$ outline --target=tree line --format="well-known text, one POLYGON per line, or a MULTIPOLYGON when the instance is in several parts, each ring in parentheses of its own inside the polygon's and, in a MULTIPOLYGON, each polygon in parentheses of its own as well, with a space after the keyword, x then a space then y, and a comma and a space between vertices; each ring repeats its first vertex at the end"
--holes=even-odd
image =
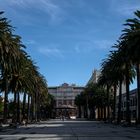
POLYGON ((14 34, 15 27, 14 29, 9 20, 3 16, 4 12, 0 12, 0 92, 4 92, 4 98, 1 97, 0 101, 1 121, 5 122, 6 124, 8 117, 12 118, 12 122, 15 123, 21 123, 25 118, 28 122, 32 121, 36 121, 39 120, 43 117, 41 111, 45 113, 47 111, 45 111, 47 107, 52 106, 54 100, 52 96, 48 94, 47 83, 47 82, 44 76, 40 73, 36 64, 32 59, 30 55, 26 52, 26 46, 22 43, 21 38, 19 35, 14 34), (11 93, 12 93, 14 98, 11 102, 8 97, 10 92, 11 93), (21 102, 21 95, 23 96, 23 100, 21 102))
MULTIPOLYGON (((98 107, 100 103, 101 105, 107 107, 107 115, 109 119, 110 117, 110 107, 111 107, 113 111, 111 120, 117 120, 117 123, 121 123, 121 119, 122 93, 122 84, 124 83, 126 86, 126 120, 125 120, 127 124, 131 124, 131 120, 130 101, 130 84, 133 83, 134 79, 138 80, 137 81, 137 90, 136 95, 137 99, 136 104, 136 123, 140 125, 140 56, 139 58, 140 52, 140 11, 138 10, 134 12, 135 17, 131 19, 127 19, 125 22, 123 31, 119 38, 113 46, 107 57, 108 58, 105 58, 101 64, 101 73, 99 78, 98 81, 97 87, 100 88, 100 87, 104 89, 102 92, 103 93, 105 92, 104 96, 101 96, 101 94, 97 94, 99 92, 98 91, 92 90, 91 91, 93 97, 88 100, 90 100, 93 98, 92 103, 93 104, 92 107, 98 107), (116 104, 117 88, 119 88, 119 100, 117 108, 118 108, 118 112, 116 113, 116 104), (96 95, 96 94, 99 96, 98 98, 96 95), (102 98, 100 100, 99 97, 100 97, 102 98)), ((77 105, 82 105, 88 102, 84 102, 80 101, 77 99, 82 97, 82 92, 81 95, 78 95, 75 100, 77 105)), ((90 96, 89 92, 85 88, 85 92, 84 96, 90 96), (85 94, 87 93, 88 95, 85 94)), ((91 89, 90 87, 86 87, 89 89, 91 89)), ((103 112, 106 113, 106 111, 103 112)))

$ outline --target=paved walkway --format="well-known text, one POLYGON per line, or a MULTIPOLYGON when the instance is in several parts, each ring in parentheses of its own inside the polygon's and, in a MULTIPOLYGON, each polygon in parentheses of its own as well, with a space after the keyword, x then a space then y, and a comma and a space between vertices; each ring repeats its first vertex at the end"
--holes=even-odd
POLYGON ((113 140, 140 140, 140 127, 123 127, 110 124, 105 124, 100 122, 90 121, 67 121, 55 120, 51 120, 46 122, 41 122, 38 124, 31 124, 26 126, 22 126, 18 128, 14 129, 2 129, 0 132, 0 140, 33 140, 31 139, 40 140, 110 140, 108 139, 113 140))

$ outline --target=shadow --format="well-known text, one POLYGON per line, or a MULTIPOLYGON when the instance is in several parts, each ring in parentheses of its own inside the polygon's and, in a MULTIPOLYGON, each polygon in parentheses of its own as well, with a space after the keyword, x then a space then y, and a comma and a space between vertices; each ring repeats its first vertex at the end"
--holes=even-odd
POLYGON ((91 126, 91 121, 88 121, 84 120, 86 121, 72 120, 63 120, 65 121, 59 120, 48 120, 50 121, 45 121, 34 124, 29 124, 26 126, 20 126, 16 128, 9 128, 11 127, 4 128, 0 131, 0 135, 15 135, 19 134, 17 135, 30 134, 37 134, 52 135, 56 135, 63 136, 61 135, 75 136, 75 135, 72 129, 73 127, 76 128, 80 128, 82 127, 83 129, 88 127, 89 128, 94 126, 92 124, 91 126))
POLYGON ((26 140, 26 137, 21 137, 23 138, 19 138, 18 140, 26 140))
POLYGON ((119 126, 113 127, 110 125, 105 124, 101 122, 95 121, 89 121, 85 120, 81 121, 77 120, 64 120, 66 121, 58 120, 48 120, 50 121, 45 121, 34 124, 30 124, 26 126, 20 126, 17 128, 6 128, 2 130, 4 131, 0 131, 0 140, 18 140, 41 139, 69 140, 75 140, 81 138, 87 138, 89 139, 97 137, 113 137, 117 138, 118 136, 126 138, 127 136, 127 138, 132 135, 134 135, 134 133, 135 131, 138 136, 138 130, 133 130, 129 128, 124 128, 119 126))

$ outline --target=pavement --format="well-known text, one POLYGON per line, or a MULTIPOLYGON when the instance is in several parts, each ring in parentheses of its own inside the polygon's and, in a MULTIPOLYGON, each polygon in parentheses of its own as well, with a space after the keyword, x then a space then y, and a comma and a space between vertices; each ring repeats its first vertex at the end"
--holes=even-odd
POLYGON ((65 121, 59 120, 48 120, 50 121, 45 121, 35 124, 30 124, 26 126, 20 126, 17 128, 8 128, 6 127, 2 129, 0 129, 0 140, 110 140, 136 140, 140 140, 140 127, 123 127, 118 125, 110 124, 106 124, 102 122, 95 121, 77 120, 63 120, 65 121))

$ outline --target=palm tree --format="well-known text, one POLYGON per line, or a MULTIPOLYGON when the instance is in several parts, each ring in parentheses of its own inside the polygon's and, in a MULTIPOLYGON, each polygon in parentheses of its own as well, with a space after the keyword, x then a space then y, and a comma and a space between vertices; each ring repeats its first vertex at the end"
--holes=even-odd
MULTIPOLYGON (((16 42, 16 40, 18 37, 12 34, 12 30, 13 30, 12 26, 9 25, 9 23, 6 18, 4 18, 0 17, 0 62, 1 78, 1 90, 5 92, 4 103, 4 119, 6 122, 7 116, 7 111, 8 97, 8 93, 10 89, 9 88, 9 84, 11 79, 11 75, 13 72, 17 67, 17 60, 19 56, 19 47, 16 42)), ((4 13, 2 12, 0 12, 0 16, 4 13)))
MULTIPOLYGON (((97 106, 98 110, 98 114, 100 109, 101 111, 101 117, 99 118, 103 119, 103 107, 105 104, 103 103, 107 102, 105 100, 105 93, 103 88, 98 86, 97 84, 93 83, 89 84, 88 84, 85 89, 84 91, 86 99, 88 100, 88 104, 87 106, 90 112, 90 117, 91 119, 95 119, 95 109, 97 106)), ((99 114, 98 116, 100 116, 99 114)))
POLYGON ((52 97, 52 95, 48 93, 47 95, 45 91, 45 94, 41 95, 42 97, 41 101, 43 98, 44 102, 40 105, 42 106, 44 111, 48 113, 47 114, 45 118, 47 117, 48 118, 55 118, 56 114, 54 113, 57 113, 53 111, 54 108, 56 103, 54 97, 53 95, 52 97), (47 100, 44 100, 45 99, 47 100))
MULTIPOLYGON (((107 84, 108 81, 108 86, 110 83, 110 87, 113 86, 115 87, 114 94, 114 109, 113 118, 115 118, 115 109, 116 91, 116 87, 119 83, 119 89, 120 87, 119 94, 118 112, 118 118, 117 120, 119 124, 120 122, 121 118, 121 96, 122 92, 121 87, 122 87, 122 83, 124 80, 126 81, 127 101, 129 101, 129 88, 130 80, 131 82, 134 75, 133 70, 132 72, 131 66, 128 60, 126 62, 126 58, 127 58, 125 54, 124 47, 125 42, 119 42, 118 40, 119 44, 112 47, 116 47, 120 49, 113 51, 111 51, 109 56, 102 64, 102 70, 101 74, 102 74, 100 78, 99 79, 99 83, 107 84), (122 48, 124 49, 121 49, 122 48)), ((127 119, 129 119, 125 121, 129 122, 130 120, 130 113, 128 113, 129 111, 129 106, 127 103, 127 119)), ((109 93, 109 89, 107 87, 108 91, 109 93)), ((108 109, 109 111, 109 108, 108 109)))
POLYGON ((108 98, 108 117, 109 115, 109 88, 114 85, 114 110, 113 117, 115 120, 115 112, 116 92, 116 87, 118 86, 120 87, 119 94, 118 114, 118 123, 122 120, 119 116, 121 116, 121 95, 122 89, 121 91, 122 82, 125 82, 126 86, 126 121, 129 125, 131 122, 130 113, 130 109, 129 105, 130 103, 129 90, 129 86, 135 76, 134 66, 136 67, 137 77, 137 85, 138 89, 137 96, 138 101, 137 104, 137 122, 140 123, 140 59, 139 55, 140 49, 139 45, 140 43, 140 11, 136 11, 135 14, 137 18, 127 20, 125 26, 129 26, 129 28, 124 28, 123 33, 120 38, 117 45, 115 47, 115 51, 111 51, 109 57, 105 59, 101 66, 102 66, 101 73, 99 80, 99 85, 104 85, 102 86, 106 87, 108 98))
POLYGON ((82 92, 80 94, 75 97, 75 102, 74 100, 75 103, 78 107, 78 117, 81 118, 82 117, 82 113, 83 113, 81 109, 83 106, 86 106, 85 94, 82 92))
POLYGON ((136 120, 139 125, 140 123, 140 59, 139 55, 140 49, 139 45, 140 43, 140 11, 138 11, 134 12, 134 13, 136 17, 137 18, 131 19, 126 20, 126 23, 124 25, 129 28, 124 28, 122 38, 126 40, 127 46, 127 56, 128 54, 130 58, 136 69, 137 77, 137 118, 136 120))
MULTIPOLYGON (((122 57, 117 51, 115 51, 111 53, 110 57, 111 57, 110 61, 112 61, 112 72, 113 76, 112 79, 115 83, 114 82, 115 86, 118 85, 119 89, 119 97, 118 106, 118 110, 117 123, 120 123, 121 119, 121 114, 122 98, 122 84, 124 80, 124 66, 123 66, 124 64, 122 60, 121 61, 122 57)), ((114 110, 113 116, 114 114, 113 118, 115 119, 115 111, 116 105, 115 103, 116 101, 114 96, 114 110)), ((116 89, 115 87, 114 92, 115 92, 114 95, 115 97, 116 95, 116 89)), ((119 44, 115 46, 113 47, 118 47, 119 44)))
MULTIPOLYGON (((1 17, 2 13, 4 12, 0 12, 0 91, 4 91, 5 92, 4 103, 4 116, 3 116, 6 121, 7 117, 7 111, 8 97, 8 93, 10 92, 14 93, 14 101, 15 107, 14 116, 15 122, 20 122, 20 94, 24 92, 23 107, 22 111, 23 119, 25 116, 25 110, 26 94, 28 94, 28 98, 30 101, 30 97, 31 97, 33 109, 35 120, 37 120, 37 116, 39 119, 39 115, 40 109, 40 97, 44 95, 44 94, 47 95, 47 82, 46 82, 44 77, 38 72, 38 68, 27 54, 24 49, 26 47, 22 44, 21 39, 21 37, 13 34, 13 28, 10 24, 9 26, 9 21, 5 18, 1 17)), ((28 108, 29 110, 30 103, 29 101, 28 104, 28 108)))
POLYGON ((81 98, 80 94, 75 97, 75 103, 77 107, 78 105, 78 118, 81 118, 81 98))
POLYGON ((115 84, 114 80, 115 81, 117 79, 112 79, 114 78, 113 75, 114 77, 114 72, 112 70, 112 65, 113 67, 111 60, 110 62, 110 57, 109 59, 105 59, 102 64, 101 74, 99 78, 98 83, 99 86, 103 86, 106 90, 107 94, 107 118, 109 121, 110 117, 110 92, 111 86, 115 84))
MULTIPOLYGON (((116 108, 115 110, 116 106, 116 87, 119 87, 119 96, 118 109, 118 113, 117 122, 120 123, 121 119, 121 106, 122 102, 121 104, 122 99, 121 94, 122 96, 122 83, 124 80, 124 74, 123 65, 123 61, 121 61, 121 57, 122 58, 120 54, 119 55, 118 51, 112 51, 110 55, 109 56, 110 60, 109 58, 110 64, 111 77, 110 79, 112 80, 112 84, 114 88, 114 101, 113 114, 113 118, 115 121, 116 108)), ((115 46, 112 47, 116 47, 118 46, 116 43, 115 46)))
MULTIPOLYGON (((20 58, 20 60, 18 62, 18 67, 19 69, 14 71, 14 74, 13 72, 10 84, 10 88, 12 92, 13 94, 14 92, 14 101, 15 105, 14 118, 15 122, 19 122, 19 124, 21 120, 20 115, 20 93, 23 92, 26 94, 25 92, 27 92, 27 89, 29 85, 26 84, 29 84, 29 70, 26 68, 28 68, 27 66, 28 60, 26 55, 28 55, 23 51, 21 51, 20 58)), ((22 104, 25 105, 25 103, 22 104)), ((24 99, 25 101, 25 96, 24 99)), ((23 116, 24 118, 24 113, 23 116)))
MULTIPOLYGON (((4 117, 6 121, 7 115, 7 111, 8 95, 8 89, 7 84, 8 86, 8 81, 7 79, 9 78, 5 78, 4 75, 4 66, 6 66, 5 61, 5 56, 4 52, 6 52, 6 49, 4 43, 6 40, 4 40, 4 37, 5 31, 9 33, 10 34, 12 29, 11 28, 9 25, 9 24, 6 18, 4 18, 0 17, 0 65, 1 79, 1 89, 2 91, 5 91, 4 102, 4 117), (4 89, 3 90, 2 89, 3 86, 4 89)), ((4 13, 2 12, 0 12, 0 16, 4 13)))
POLYGON ((124 64, 122 65, 124 68, 124 72, 126 88, 126 122, 129 124, 131 124, 131 120, 130 107, 130 99, 129 95, 130 97, 129 93, 130 91, 129 87, 131 82, 133 82, 133 78, 135 77, 135 72, 133 68, 132 62, 130 56, 129 54, 128 56, 128 49, 127 40, 122 38, 121 39, 118 49, 118 53, 120 54, 121 60, 124 64))

